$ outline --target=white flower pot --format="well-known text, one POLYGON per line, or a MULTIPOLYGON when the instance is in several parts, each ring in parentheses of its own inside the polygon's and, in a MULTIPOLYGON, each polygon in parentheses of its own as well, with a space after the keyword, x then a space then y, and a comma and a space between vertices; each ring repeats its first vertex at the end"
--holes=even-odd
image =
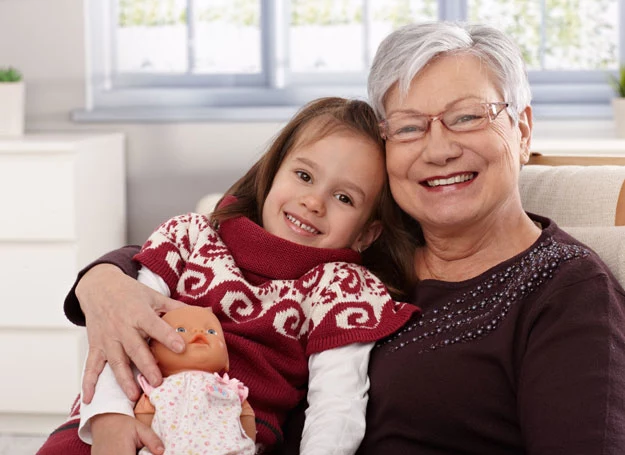
POLYGON ((613 114, 615 129, 616 136, 620 138, 625 138, 625 98, 612 98, 612 104, 613 114))
POLYGON ((25 85, 23 80, 18 82, 0 82, 0 137, 13 137, 23 135, 24 131, 25 90, 25 85))

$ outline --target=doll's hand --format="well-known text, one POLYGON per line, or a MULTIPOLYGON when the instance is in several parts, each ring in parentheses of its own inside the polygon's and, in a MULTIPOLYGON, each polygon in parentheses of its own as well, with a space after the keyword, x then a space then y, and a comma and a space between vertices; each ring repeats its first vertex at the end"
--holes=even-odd
POLYGON ((93 441, 91 452, 92 455, 135 455, 138 448, 145 446, 155 455, 159 455, 164 453, 164 448, 162 442, 152 429, 131 416, 119 414, 102 414, 91 418, 91 429, 93 441))
POLYGON ((156 339, 175 352, 184 351, 184 342, 174 329, 160 318, 159 314, 184 305, 157 292, 127 276, 114 265, 101 264, 94 267, 83 276, 76 288, 76 294, 85 315, 89 346, 82 386, 84 403, 90 403, 93 396, 97 379, 107 361, 111 366, 118 382, 130 400, 138 399, 140 392, 131 372, 130 361, 132 361, 154 387, 162 382, 162 375, 145 340, 147 336, 156 339))

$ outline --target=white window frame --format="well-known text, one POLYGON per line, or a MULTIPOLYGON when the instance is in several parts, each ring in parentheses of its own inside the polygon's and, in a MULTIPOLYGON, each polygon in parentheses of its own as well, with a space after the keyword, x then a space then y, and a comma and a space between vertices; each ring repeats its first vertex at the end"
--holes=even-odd
MULTIPOLYGON (((311 99, 323 96, 342 96, 366 99, 366 74, 357 72, 334 75, 291 75, 285 67, 288 42, 283 33, 287 30, 288 0, 261 0, 261 39, 266 51, 261 57, 265 72, 259 76, 201 76, 121 75, 114 79, 111 64, 114 51, 111 46, 112 22, 115 13, 109 0, 85 0, 85 10, 87 54, 87 100, 85 108, 72 113, 73 120, 80 121, 281 121, 288 119, 302 105, 311 99)), ((610 101, 614 96, 605 73, 600 71, 530 71, 529 76, 532 87, 534 112, 537 118, 611 118, 610 101)), ((467 0, 439 0, 439 19, 461 20, 467 16, 467 0)), ((625 8, 619 0, 619 43, 625 43, 625 8)), ((619 46, 619 60, 625 63, 625 46, 619 46)))

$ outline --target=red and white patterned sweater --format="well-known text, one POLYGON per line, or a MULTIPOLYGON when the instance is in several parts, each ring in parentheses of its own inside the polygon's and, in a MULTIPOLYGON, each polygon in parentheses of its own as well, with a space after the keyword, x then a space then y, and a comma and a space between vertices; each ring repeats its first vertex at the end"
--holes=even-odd
POLYGON ((354 263, 360 261, 360 255, 352 250, 327 250, 299 245, 272 235, 247 218, 241 217, 223 221, 217 233, 211 226, 207 218, 197 214, 186 214, 166 221, 151 236, 135 259, 163 278, 170 290, 172 298, 194 305, 212 308, 222 324, 230 356, 230 375, 242 381, 250 389, 249 401, 256 413, 258 435, 257 443, 271 447, 282 440, 281 426, 287 413, 304 397, 308 380, 307 357, 312 354, 356 342, 372 342, 395 332, 419 309, 413 305, 394 302, 379 279, 363 267, 354 263))

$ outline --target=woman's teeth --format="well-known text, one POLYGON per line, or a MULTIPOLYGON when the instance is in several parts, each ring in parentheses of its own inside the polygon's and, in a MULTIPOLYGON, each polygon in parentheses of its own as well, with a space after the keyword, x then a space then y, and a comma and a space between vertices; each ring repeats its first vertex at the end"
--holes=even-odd
POLYGON ((313 234, 319 234, 319 231, 314 228, 303 223, 302 223, 291 215, 287 214, 286 217, 288 220, 299 228, 313 234))
POLYGON ((434 187, 459 183, 461 183, 472 179, 474 175, 473 173, 468 173, 464 174, 457 175, 446 179, 439 179, 427 180, 426 183, 429 187, 434 187))

